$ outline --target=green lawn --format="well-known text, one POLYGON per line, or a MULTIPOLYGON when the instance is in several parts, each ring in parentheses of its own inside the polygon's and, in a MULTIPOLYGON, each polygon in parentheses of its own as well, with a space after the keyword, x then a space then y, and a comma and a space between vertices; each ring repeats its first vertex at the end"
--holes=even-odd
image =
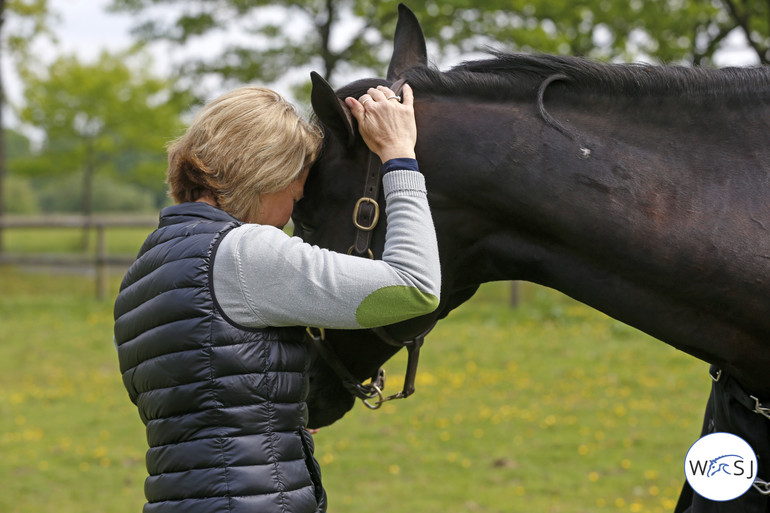
MULTIPOLYGON (((522 286, 522 307, 507 307, 508 284, 486 284, 478 295, 437 326, 424 347, 415 396, 371 412, 359 404, 343 420, 316 435, 317 457, 322 466, 331 512, 531 512, 672 511, 683 479, 683 457, 697 437, 710 384, 706 365, 553 291, 527 284, 522 286)), ((112 302, 94 300, 92 277, 25 273, 9 267, 0 268, 0 456, 0 511, 7 513, 55 513, 140 512, 143 503, 144 457, 145 445, 143 427, 121 384, 112 339, 112 302)), ((389 366, 389 393, 401 384, 404 358, 400 354, 389 366)), ((119 278, 110 285, 116 293, 119 278)))
MULTIPOLYGON (((45 253, 49 252, 64 253, 85 253, 92 255, 96 246, 96 230, 90 230, 87 242, 87 246, 84 250, 84 241, 83 230, 79 228, 10 228, 3 230, 4 249, 11 253, 45 253)), ((106 230, 107 251, 111 254, 130 255, 136 255, 137 251, 152 228, 112 227, 106 230)))

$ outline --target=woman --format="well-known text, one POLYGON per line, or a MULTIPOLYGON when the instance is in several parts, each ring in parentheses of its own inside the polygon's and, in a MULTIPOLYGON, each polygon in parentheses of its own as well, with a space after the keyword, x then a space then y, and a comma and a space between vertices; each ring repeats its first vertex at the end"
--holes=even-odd
POLYGON ((271 90, 248 86, 224 95, 203 108, 185 134, 170 146, 167 181, 176 204, 161 211, 159 228, 150 235, 124 278, 115 306, 115 335, 123 381, 146 426, 148 442, 145 512, 309 513, 326 510, 326 500, 306 423, 307 347, 302 326, 352 329, 384 325, 431 312, 438 306, 440 282, 438 252, 423 179, 413 158, 416 139, 412 90, 405 85, 402 104, 389 88, 371 89, 359 99, 345 99, 368 146, 381 158, 388 224, 383 260, 375 261, 323 250, 284 234, 281 228, 288 222, 294 202, 300 199, 310 166, 320 151, 320 130, 300 119, 293 107, 271 90))

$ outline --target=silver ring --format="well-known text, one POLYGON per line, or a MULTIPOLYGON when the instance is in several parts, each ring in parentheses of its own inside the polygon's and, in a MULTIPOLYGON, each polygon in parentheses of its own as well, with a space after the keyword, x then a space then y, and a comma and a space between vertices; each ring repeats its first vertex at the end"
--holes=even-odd
POLYGON ((367 102, 371 100, 371 98, 368 98, 364 99, 364 100, 360 102, 362 106, 367 102))
POLYGON ((396 99, 400 102, 401 100, 401 96, 397 95, 394 95, 387 97, 387 100, 396 99))

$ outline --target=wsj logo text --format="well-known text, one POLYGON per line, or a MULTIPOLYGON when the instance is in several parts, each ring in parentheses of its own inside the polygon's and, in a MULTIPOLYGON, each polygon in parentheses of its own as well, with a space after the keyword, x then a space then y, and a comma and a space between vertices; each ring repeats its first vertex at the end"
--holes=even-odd
POLYGON ((739 497, 750 489, 755 480, 758 469, 756 455, 750 445, 741 438, 733 434, 720 432, 710 434, 700 439, 690 448, 685 459, 684 471, 688 482, 695 492, 707 499, 715 501, 728 501, 739 497))
POLYGON ((709 478, 722 475, 723 476, 742 477, 753 480, 755 479, 755 469, 754 460, 745 461, 742 456, 734 454, 729 454, 706 460, 689 460, 688 463, 692 475, 696 475, 705 476, 709 478))

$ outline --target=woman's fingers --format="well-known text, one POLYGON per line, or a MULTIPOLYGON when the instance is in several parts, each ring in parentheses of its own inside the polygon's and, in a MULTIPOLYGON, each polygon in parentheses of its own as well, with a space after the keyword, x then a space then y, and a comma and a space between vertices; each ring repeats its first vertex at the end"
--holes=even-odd
POLYGON ((405 105, 412 106, 414 102, 413 90, 409 85, 405 83, 402 88, 401 93, 401 98, 402 96, 401 102, 405 105))
POLYGON ((379 156, 384 162, 390 158, 407 157, 413 157, 416 138, 416 129, 413 108, 413 93, 410 87, 405 85, 402 90, 403 102, 389 87, 383 86, 371 88, 357 99, 350 97, 345 101, 358 122, 358 129, 368 147, 379 156))
POLYGON ((351 110, 355 113, 363 114, 366 103, 371 101, 375 103, 380 102, 397 100, 401 103, 408 105, 413 105, 413 92, 411 88, 408 84, 404 84, 402 91, 403 97, 397 95, 389 88, 385 86, 378 86, 375 88, 371 88, 363 95, 357 99, 350 97, 346 98, 345 102, 351 110))
POLYGON ((376 88, 370 88, 367 92, 372 98, 374 100, 378 102, 387 101, 391 96, 395 96, 392 90, 387 87, 383 86, 379 86, 376 88))

